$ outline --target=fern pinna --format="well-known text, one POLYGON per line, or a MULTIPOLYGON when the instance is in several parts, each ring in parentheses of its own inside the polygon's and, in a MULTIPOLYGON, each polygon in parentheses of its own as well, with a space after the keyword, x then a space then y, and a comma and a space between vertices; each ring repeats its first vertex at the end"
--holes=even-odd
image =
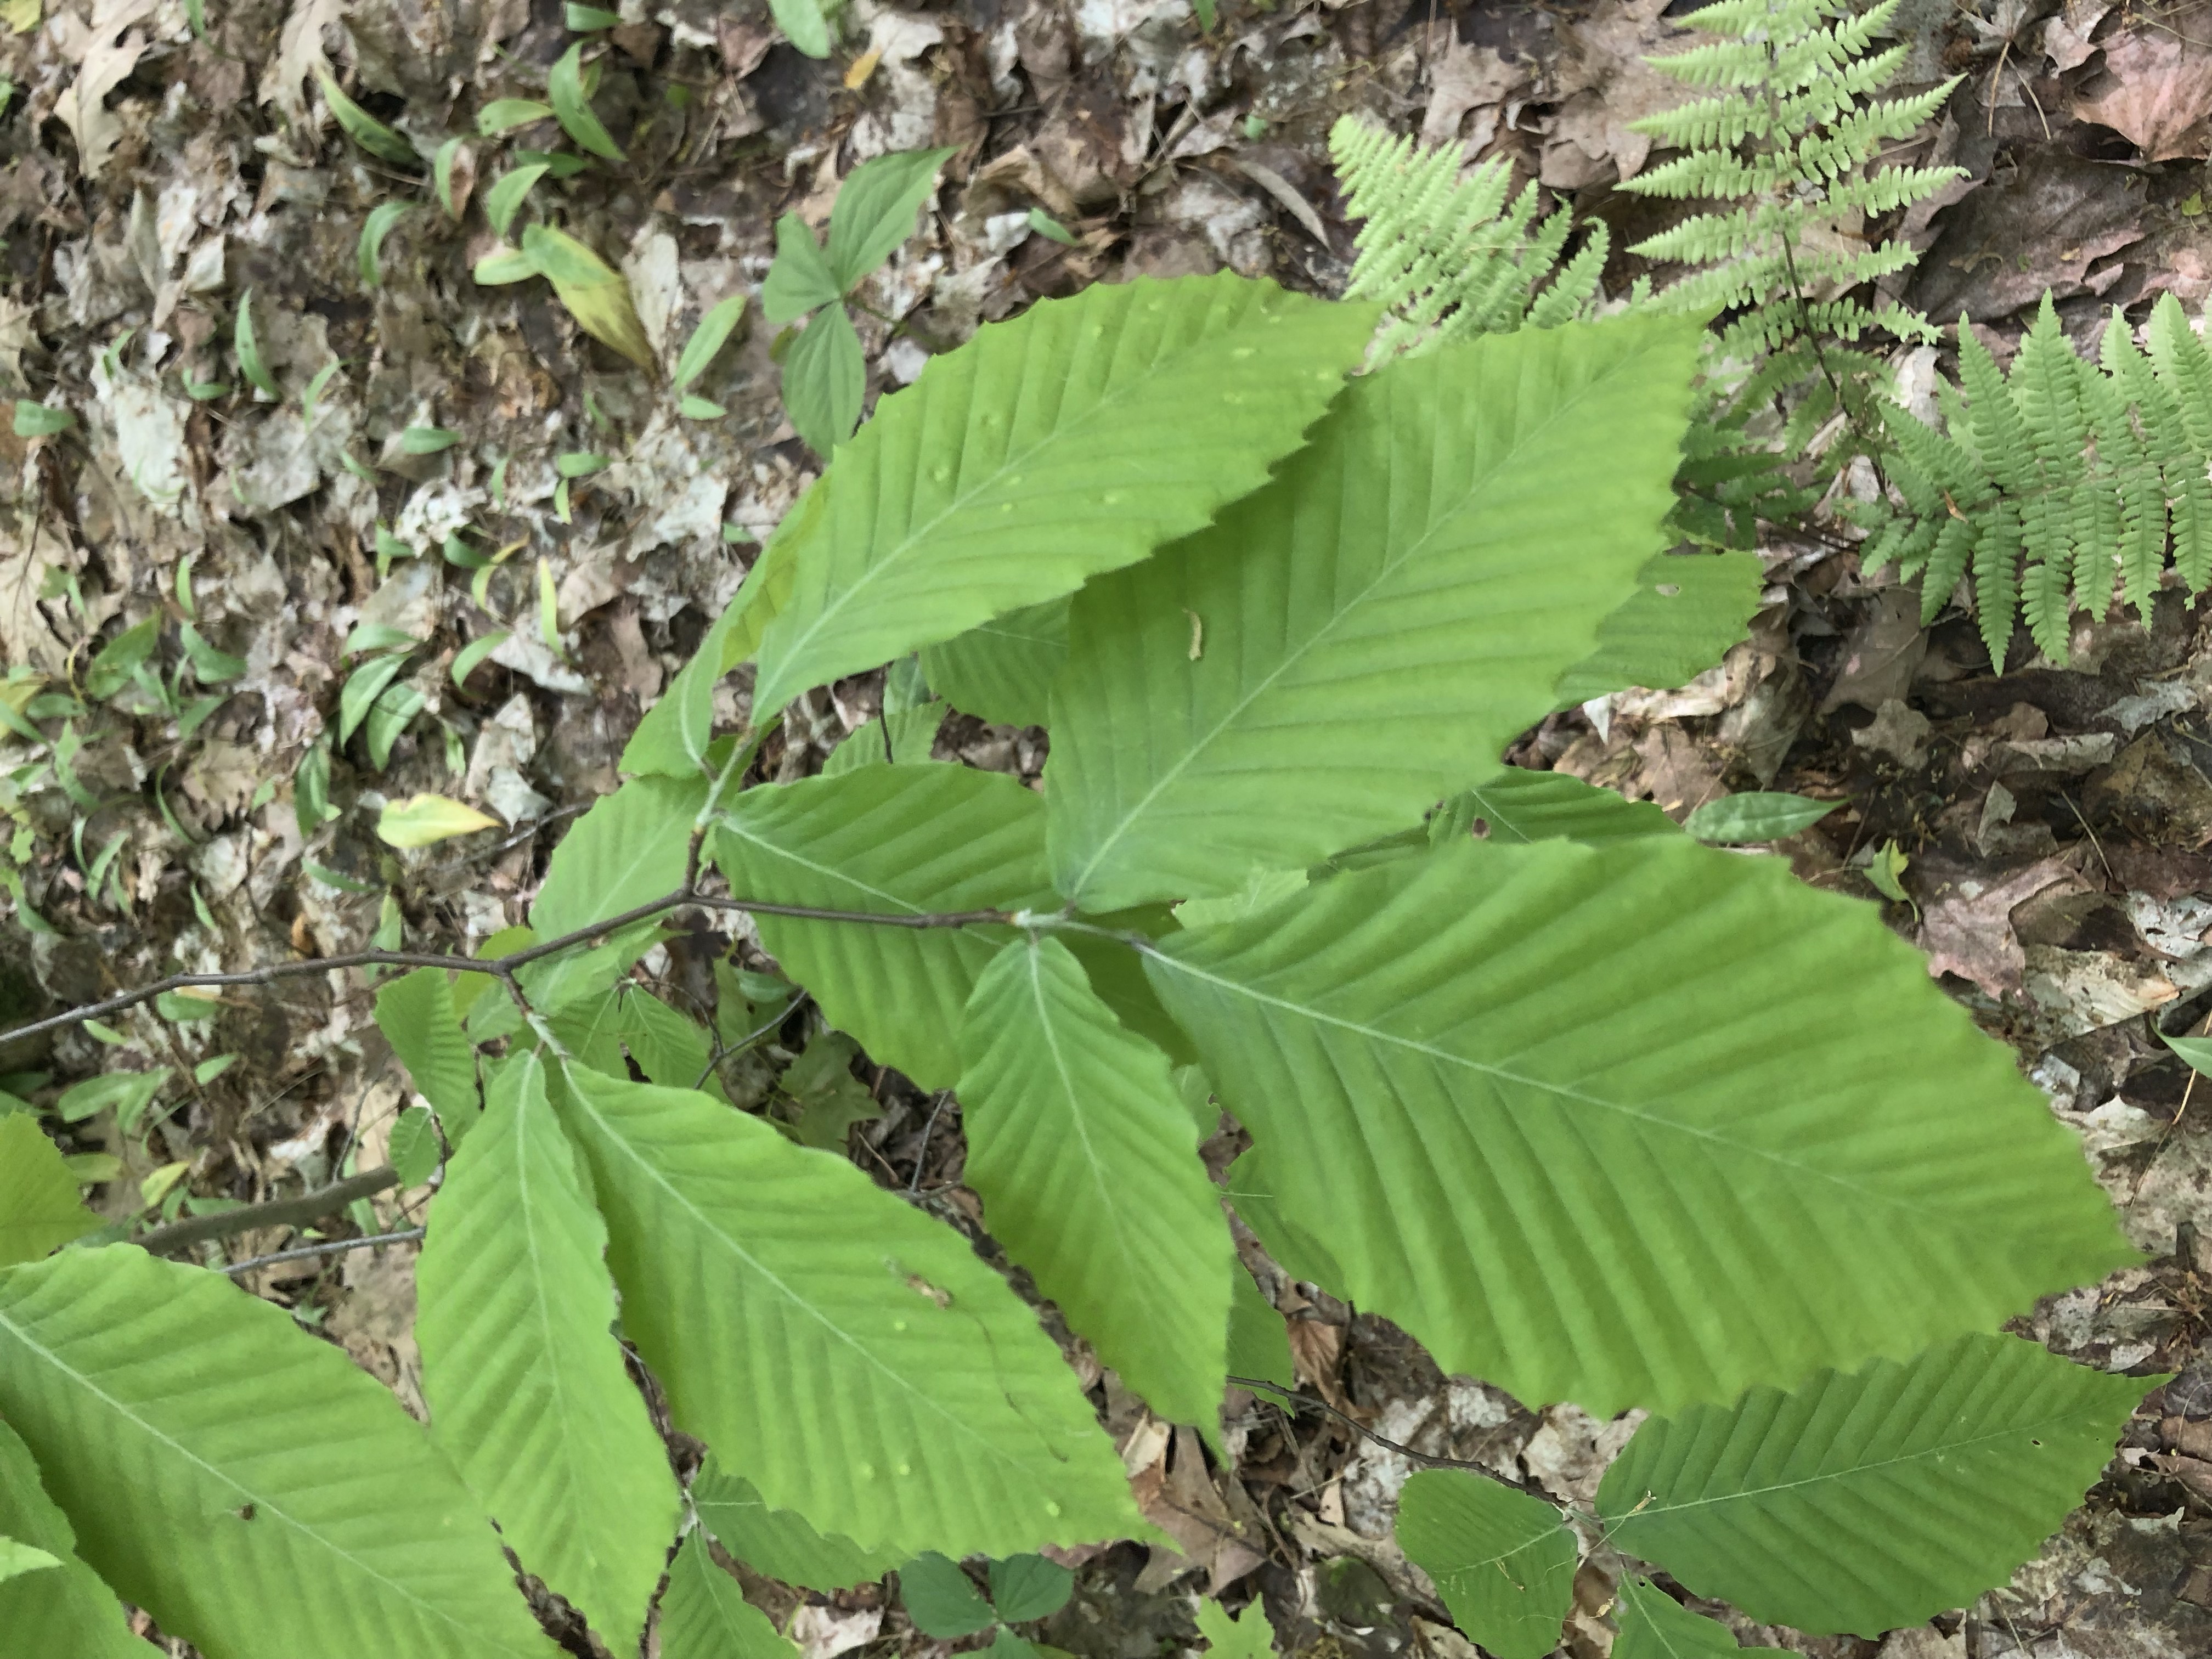
POLYGON ((1346 115, 1330 131, 1331 155, 1352 216, 1366 221, 1356 238, 1358 254, 1345 297, 1379 302, 1386 310, 1373 353, 1376 361, 1522 326, 1550 327, 1585 315, 1591 310, 1611 244, 1603 223, 1593 222, 1582 248, 1562 265, 1560 258, 1574 225, 1567 212, 1539 213, 1539 185, 1532 180, 1508 205, 1510 166, 1499 160, 1476 164, 1462 179, 1457 145, 1425 149, 1346 115))
POLYGON ((1932 620, 1967 574, 1974 579, 1974 605, 1992 662, 2002 670, 2016 614, 2024 614, 2037 646, 2055 663, 2067 660, 2070 611, 2103 617, 2118 592, 2147 621, 2170 543, 2175 568, 2192 593, 2212 582, 2212 486, 2205 468, 2212 447, 2212 358, 2170 294, 2153 311, 2145 352, 2117 309, 2104 331, 2098 365, 2074 352, 2047 295, 2008 376, 1962 320, 1959 331, 1961 387, 1938 380, 1942 430, 1893 405, 1884 411, 1894 451, 1890 479, 1910 513, 1891 515, 1869 545, 1864 562, 1870 572, 1894 562, 1903 575, 1922 579, 1923 619, 1932 620))
POLYGON ((1855 247, 1839 233, 1845 223, 1899 210, 1929 198, 1960 173, 1955 167, 1871 167, 1883 146, 1907 140, 1941 106, 1956 81, 1901 99, 1874 98, 1894 79, 1907 49, 1901 45, 1868 56, 1869 43, 1892 20, 1899 0, 1887 0, 1856 18, 1832 0, 1720 0, 1683 18, 1685 27, 1721 38, 1651 63, 1656 69, 1707 94, 1635 125, 1683 154, 1621 185, 1637 195, 1723 203, 1633 246, 1639 256, 1703 268, 1660 289, 1660 305, 1698 314, 1726 314, 1716 343, 1722 360, 1753 368, 1730 402, 1745 411, 1802 388, 1784 447, 1797 454, 1838 410, 1856 414, 1860 390, 1883 368, 1876 355, 1853 348, 1871 331, 1920 339, 1933 331, 1917 313, 1894 305, 1869 306, 1850 291, 1910 268, 1917 255, 1901 241, 1855 247))

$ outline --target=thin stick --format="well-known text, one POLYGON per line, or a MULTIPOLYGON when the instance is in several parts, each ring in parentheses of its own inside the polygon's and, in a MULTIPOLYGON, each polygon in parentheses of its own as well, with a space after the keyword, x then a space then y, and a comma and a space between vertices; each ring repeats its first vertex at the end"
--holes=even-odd
POLYGON ((233 973, 177 975, 63 1013, 0 1032, 0 1045, 120 1012, 166 993, 181 989, 265 986, 283 980, 360 967, 430 968, 492 975, 507 982, 510 995, 520 996, 514 975, 525 966, 686 904, 798 919, 920 929, 943 929, 1011 922, 1012 914, 994 908, 948 913, 890 914, 827 908, 737 897, 708 896, 683 887, 669 895, 564 934, 492 959, 446 954, 374 950, 275 964, 233 973))
POLYGON ((293 1198, 189 1218, 154 1229, 131 1241, 155 1255, 171 1252, 185 1246, 266 1227, 299 1224, 317 1220, 401 1183, 398 1171, 381 1166, 293 1198))
POLYGON ((223 1271, 228 1275, 269 1266, 315 1258, 367 1248, 421 1240, 427 1229, 418 1226, 397 1231, 374 1234, 349 1239, 329 1241, 255 1257, 228 1266, 223 1271))

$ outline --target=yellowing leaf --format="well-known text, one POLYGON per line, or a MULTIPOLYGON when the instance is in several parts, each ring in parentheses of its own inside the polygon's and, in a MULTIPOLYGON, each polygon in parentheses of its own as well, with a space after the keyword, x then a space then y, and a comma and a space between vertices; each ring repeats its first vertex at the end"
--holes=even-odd
POLYGON ((526 231, 522 247, 538 270, 551 282, 558 298, 586 332, 647 370, 655 366, 652 348, 635 312, 628 286, 622 276, 580 240, 550 227, 537 225, 526 231))
POLYGON ((423 793, 385 805, 377 826, 378 836, 387 844, 400 848, 417 848, 485 829, 503 827, 501 821, 464 804, 440 795, 423 793))

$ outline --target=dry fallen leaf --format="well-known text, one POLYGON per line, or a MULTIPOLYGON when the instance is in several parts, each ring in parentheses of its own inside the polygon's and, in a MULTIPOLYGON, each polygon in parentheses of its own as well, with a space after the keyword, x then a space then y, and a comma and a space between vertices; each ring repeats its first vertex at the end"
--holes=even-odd
POLYGON ((2050 857, 2006 877, 1996 878, 1978 870, 1948 871, 1926 886, 1923 919, 1918 944, 1927 954, 1930 976, 1950 973, 1973 982, 1992 997, 2002 998, 2021 991, 2027 963, 2025 951, 2013 928, 2010 918, 2014 908, 2059 881, 2078 879, 2069 864, 2050 857))
POLYGON ((2080 118, 2112 128, 2134 143, 2150 163, 2171 159, 2212 157, 2212 5, 2198 3, 2156 15, 2104 41, 2106 82, 2096 95, 2075 99, 2072 112, 2080 118))

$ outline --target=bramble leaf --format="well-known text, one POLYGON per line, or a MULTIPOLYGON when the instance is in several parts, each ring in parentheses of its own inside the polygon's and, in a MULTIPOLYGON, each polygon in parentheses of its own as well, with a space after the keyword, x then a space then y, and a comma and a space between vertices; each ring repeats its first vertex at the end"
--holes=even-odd
POLYGON ((702 1523, 731 1554, 758 1571, 785 1583, 827 1592, 881 1578, 903 1559, 897 1551, 867 1551, 842 1536, 823 1534, 795 1511, 770 1508, 749 1481, 729 1473, 711 1453, 693 1482, 690 1496, 702 1523))
POLYGON ((996 614, 1051 599, 1203 524, 1222 504, 1256 487, 1335 394, 1364 344, 1372 309, 1328 304, 1226 275, 1094 286, 1072 299, 1042 301, 1013 321, 985 326, 968 343, 932 359, 913 386, 890 395, 820 483, 827 507, 798 553, 795 589, 763 636, 756 706, 777 709, 808 687, 955 635, 996 614))
POLYGON ((744 1600, 739 1583, 713 1560, 703 1534, 695 1531, 684 1539, 668 1570, 668 1585, 662 1597, 658 1632, 660 1659, 794 1659, 798 1650, 764 1613, 744 1600))
MULTIPOLYGON (((1613 1650, 1613 1659, 1729 1659, 1743 1651, 1732 1632, 1718 1622, 1690 1611, 1644 1578, 1631 1574, 1620 1582, 1615 1611, 1620 1631, 1613 1650)), ((1773 1651, 1762 1647, 1754 1651, 1773 1651)))
POLYGON ((960 1030, 960 1094, 969 1145, 965 1180, 984 1200, 988 1227, 1109 1366, 1165 1420, 1211 1426, 1223 1395, 1235 1251, 1218 1193, 1198 1157, 1199 1131, 1171 1083, 1165 1055, 1117 1022, 1065 945, 1034 935, 1007 945, 978 978, 960 1030))
POLYGON ((543 1061, 525 1053, 495 1073, 483 1118, 453 1158, 428 1216, 428 1234, 416 1267, 424 1392, 433 1411, 433 1439, 452 1457, 525 1565, 580 1609, 612 1649, 635 1649, 679 1515, 680 1498, 665 1453, 612 1334, 617 1307, 605 1260, 606 1229, 580 1178, 573 1152, 546 1097, 543 1061))
POLYGON ((564 1123, 587 1154, 629 1336, 666 1389, 675 1422, 710 1445, 769 1503, 863 1547, 996 1553, 1144 1533, 1111 1443, 1097 1428, 1088 1401, 1035 1315, 954 1231, 912 1208, 843 1158, 794 1146, 769 1124, 697 1092, 630 1083, 571 1066, 557 1097, 564 1123))
POLYGON ((1498 1659, 1542 1659, 1557 1647, 1571 1603, 1579 1553, 1577 1540, 1553 1506, 1473 1473, 1433 1468, 1414 1474, 1401 1490, 1395 1533, 1408 1558, 1429 1574, 1459 1628, 1498 1659))
POLYGON ((1984 1332, 1954 1338, 1901 1363, 1880 1359, 1855 1372, 1824 1371, 1790 1393, 1759 1387, 1731 1406, 1700 1406, 1644 1424, 1606 1475, 1597 1502, 1620 1549, 1661 1565, 1697 1594, 1727 1598, 1752 1617, 1814 1632, 1877 1633, 1968 1602, 2032 1556, 2096 1480, 2136 1405, 2161 1378, 2112 1376, 2062 1359, 2033 1342, 1984 1332))
POLYGON ((1779 860, 1738 858, 1670 836, 1589 848, 1556 840, 1520 847, 1466 843, 1321 882, 1243 921, 1171 935, 1146 957, 1162 1000, 1198 1043, 1206 1076, 1254 1137, 1265 1178, 1238 1166, 1238 1207, 1285 1267, 1407 1328, 1447 1370, 1486 1376, 1525 1401, 1573 1400, 1603 1415, 1637 1403, 1668 1411, 1984 1328, 2133 1259, 2074 1140, 2000 1047, 1928 981, 1923 961, 1863 903, 1802 886, 1779 860))
POLYGON ((100 1219, 86 1207, 62 1154, 29 1112, 11 1112, 0 1118, 0 1267, 39 1259, 58 1247, 100 1226, 100 1219))
POLYGON ((24 1547, 42 1551, 58 1562, 58 1570, 0 1581, 0 1626, 17 1650, 27 1655, 68 1656, 68 1659, 158 1659, 159 1650, 130 1634, 122 1607, 112 1591, 76 1555, 76 1535, 66 1517, 46 1493, 30 1450, 4 1421, 0 1421, 0 1528, 24 1547))
POLYGON ((1054 686, 1048 801, 1055 888, 1087 910, 1237 891, 1254 868, 1301 866, 1366 838, 1414 823, 1439 797, 1495 769, 1507 741, 1551 710, 1559 675, 1589 652, 1602 617, 1630 592, 1669 506, 1698 332, 1676 319, 1632 318, 1490 337, 1401 361, 1354 384, 1276 483, 1226 511, 1216 525, 1137 567, 1092 580, 1072 603, 1069 659, 1054 686))
POLYGON ((337 1348, 299 1329, 289 1312, 199 1268, 153 1259, 131 1245, 110 1245, 0 1271, 0 1413, 32 1450, 49 1492, 74 1528, 79 1554, 122 1595, 153 1613, 165 1632, 228 1659, 295 1659, 301 1654, 406 1653, 424 1659, 552 1659, 557 1650, 537 1627, 475 1500, 388 1391, 337 1348), (271 1586, 310 1585, 313 1595, 271 1594, 271 1586))
POLYGON ((1764 567, 1755 553, 1732 551, 1686 556, 1656 553, 1640 568, 1633 593, 1601 622, 1593 651, 1561 677, 1554 696, 1557 706, 1566 708, 1613 691, 1636 687, 1662 689, 1681 686, 1722 660, 1730 647, 1746 636, 1749 619, 1759 607, 1764 567))
POLYGON ((375 1018, 380 1030, 406 1067, 416 1088, 439 1114, 449 1139, 458 1145, 475 1123, 480 1109, 474 1051, 462 1028, 447 971, 428 967, 411 970, 380 986, 375 1000, 375 1018))

